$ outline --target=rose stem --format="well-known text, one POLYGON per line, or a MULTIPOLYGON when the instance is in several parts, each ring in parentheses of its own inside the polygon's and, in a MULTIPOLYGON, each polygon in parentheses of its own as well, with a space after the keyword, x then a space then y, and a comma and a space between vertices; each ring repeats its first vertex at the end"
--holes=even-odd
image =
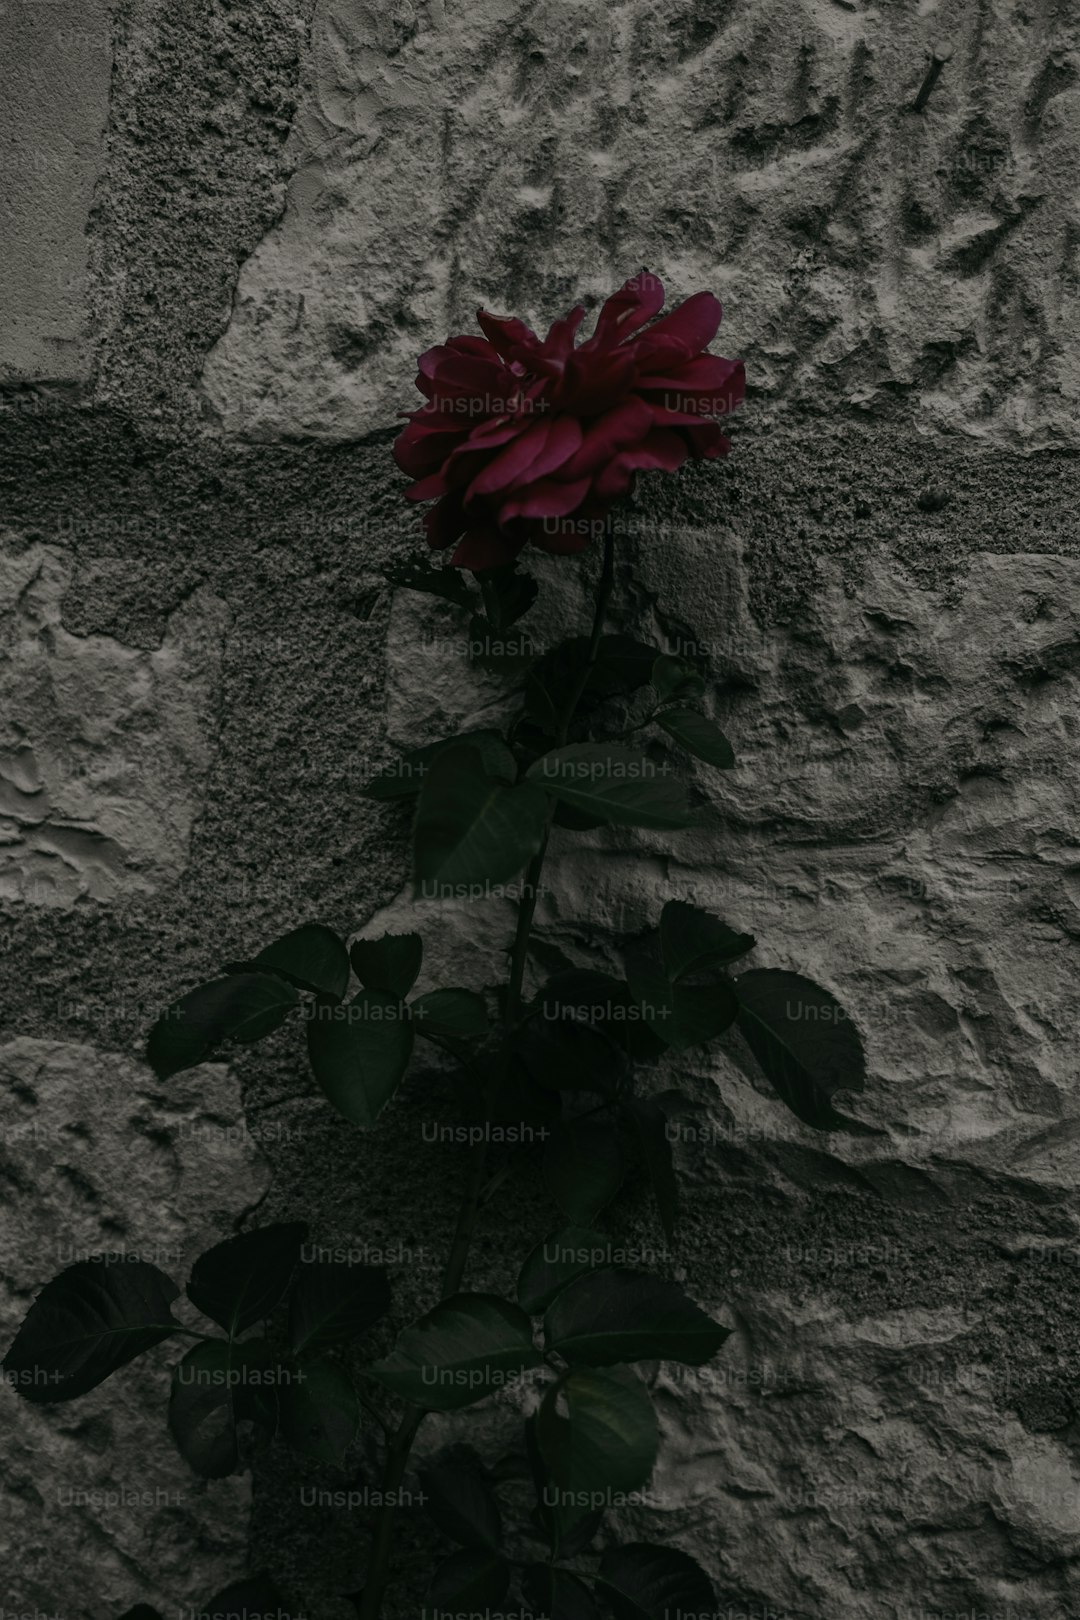
MULTIPOLYGON (((389 1577, 396 1498, 406 1471, 413 1443, 426 1411, 409 1405, 387 1445, 381 1489, 382 1496, 369 1559, 368 1572, 359 1611, 360 1620, 378 1620, 389 1577)), ((494 1065, 485 1100, 485 1113, 489 1113, 508 1067, 510 1053, 509 1040, 519 1017, 530 936, 538 897, 540 881, 555 807, 551 807, 540 846, 528 865, 518 912, 503 1019, 504 1037, 501 1062, 494 1065)), ((440 1301, 457 1293, 463 1280, 480 1205, 480 1197, 484 1184, 488 1143, 482 1140, 471 1149, 471 1160, 454 1236, 441 1283, 440 1301)), ((580 676, 563 709, 556 735, 556 747, 564 747, 571 723, 595 665, 614 580, 614 541, 610 530, 604 536, 604 554, 587 657, 580 676)))

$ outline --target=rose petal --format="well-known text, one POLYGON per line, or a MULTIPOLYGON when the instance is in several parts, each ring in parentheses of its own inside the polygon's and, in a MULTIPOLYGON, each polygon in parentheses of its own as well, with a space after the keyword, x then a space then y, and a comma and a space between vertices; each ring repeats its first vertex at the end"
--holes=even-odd
POLYGON ((467 442, 468 446, 477 449, 490 449, 498 446, 522 432, 525 425, 521 417, 515 414, 495 417, 486 420, 471 428, 467 442))
POLYGON ((425 429, 429 431, 450 431, 464 433, 468 431, 469 425, 467 417, 463 418, 461 414, 429 400, 412 412, 404 413, 410 423, 414 424, 417 429, 425 429))
POLYGON ((427 432, 418 426, 410 425, 395 440, 392 452, 396 463, 401 470, 413 478, 421 477, 441 466, 448 454, 452 453, 460 436, 460 430, 443 430, 427 432))
POLYGON ((712 390, 721 390, 729 386, 733 378, 743 373, 743 361, 703 353, 676 366, 666 367, 662 372, 655 370, 641 376, 639 386, 643 389, 671 388, 694 394, 712 390))
POLYGON ((446 357, 452 352, 447 345, 437 345, 421 353, 417 362, 420 373, 427 378, 434 378, 440 359, 446 357))
POLYGON ((512 441, 481 468, 467 494, 467 499, 472 500, 508 487, 527 470, 547 443, 553 425, 544 419, 530 424, 512 441))
POLYGON ((727 455, 730 449, 730 441, 715 422, 706 422, 694 427, 683 429, 684 435, 689 441, 693 454, 700 459, 713 459, 727 455))
POLYGON ((679 431, 697 457, 707 457, 724 452, 711 447, 727 443, 718 422, 691 413, 674 411, 653 407, 654 424, 657 428, 674 429, 679 431))
POLYGON ((583 346, 568 357, 562 377, 552 392, 553 399, 566 410, 580 416, 594 416, 611 409, 622 400, 636 373, 636 366, 630 349, 586 352, 583 346))
POLYGON ((516 518, 532 519, 565 515, 575 509, 586 497, 590 488, 591 479, 583 478, 571 483, 559 482, 553 479, 542 480, 530 486, 520 494, 505 501, 499 509, 499 520, 503 525, 516 518))
POLYGON ((486 338, 482 338, 472 334, 465 334, 447 339, 447 347, 459 353, 468 354, 479 356, 494 362, 497 358, 497 350, 486 338))
POLYGON ((652 424, 652 413, 643 400, 633 396, 589 424, 580 447, 574 456, 559 469, 559 479, 568 480, 592 473, 615 455, 619 450, 644 438, 652 424))
POLYGON ((574 418, 563 417, 549 421, 545 419, 527 425, 517 438, 480 470, 466 498, 472 500, 505 489, 521 487, 522 483, 543 477, 561 466, 581 444, 582 432, 580 425, 574 418))
POLYGON ((521 351, 529 352, 540 346, 538 337, 522 320, 512 317, 499 317, 478 308, 477 318, 480 325, 490 343, 504 359, 511 360, 520 356, 521 351))
POLYGON ((547 439, 534 459, 520 476, 515 478, 509 488, 519 489, 525 481, 531 482, 544 478, 557 471, 563 476, 564 464, 571 459, 582 443, 583 435, 581 424, 574 417, 562 416, 550 421, 547 439))
POLYGON ((603 348, 622 340, 637 330, 658 313, 663 306, 665 296, 663 283, 644 269, 624 283, 622 288, 606 300, 600 312, 593 335, 583 347, 603 348))
MULTIPOLYGON (((454 398, 464 394, 473 398, 486 399, 500 398, 504 401, 518 392, 516 381, 498 360, 491 361, 469 355, 454 355, 440 362, 435 376, 436 394, 454 398)), ((485 414, 502 414, 501 410, 490 406, 485 414)))
POLYGON ((688 346, 678 339, 662 334, 654 336, 655 328, 650 328, 629 341, 625 346, 633 354, 640 374, 644 376, 652 372, 680 367, 693 357, 688 346))
POLYGON ((438 498, 447 494, 450 488, 443 470, 441 470, 411 484, 404 492, 404 498, 411 502, 419 502, 438 498))
POLYGON ((554 322, 550 328, 544 343, 544 349, 560 356, 565 356, 572 350, 576 333, 586 313, 584 305, 578 305, 564 317, 554 322))
POLYGON ((689 452, 688 444, 674 430, 654 429, 641 444, 621 453, 601 472, 594 485, 596 496, 606 500, 624 494, 629 488, 634 473, 638 471, 657 470, 672 472, 678 469, 686 459, 689 452))
MULTIPOLYGON (((467 437, 450 451, 449 459, 453 461, 472 454, 482 453, 486 459, 491 453, 522 433, 527 425, 518 417, 505 418, 501 417, 480 424, 469 433, 467 437)), ((483 465, 478 461, 477 466, 483 465)))
POLYGON ((703 291, 693 295, 667 315, 660 318, 649 330, 649 337, 672 337, 686 344, 694 355, 706 348, 715 336, 720 324, 722 312, 720 303, 711 292, 703 291))

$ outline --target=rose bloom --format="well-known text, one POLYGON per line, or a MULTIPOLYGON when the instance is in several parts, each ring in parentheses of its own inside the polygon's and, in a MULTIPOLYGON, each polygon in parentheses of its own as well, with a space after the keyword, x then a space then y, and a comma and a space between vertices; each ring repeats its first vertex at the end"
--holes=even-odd
POLYGON ((416 383, 426 403, 411 414, 393 449, 397 464, 416 481, 404 492, 410 501, 437 501, 423 518, 429 541, 436 550, 454 546, 450 563, 475 571, 510 563, 527 543, 553 553, 579 553, 602 527, 612 502, 629 491, 636 471, 675 471, 688 457, 710 459, 726 454, 730 445, 715 419, 733 410, 744 397, 744 363, 706 353, 722 319, 720 302, 703 290, 657 320, 665 294, 660 279, 642 271, 603 304, 592 336, 578 345, 574 339, 586 312, 580 304, 539 339, 522 321, 477 311, 483 336, 459 335, 421 355, 416 383))

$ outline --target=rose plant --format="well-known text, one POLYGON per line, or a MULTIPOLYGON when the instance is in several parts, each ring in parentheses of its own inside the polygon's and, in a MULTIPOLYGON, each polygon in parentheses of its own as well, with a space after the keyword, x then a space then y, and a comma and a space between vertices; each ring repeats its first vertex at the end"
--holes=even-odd
MULTIPOLYGON (((521 878, 507 983, 487 996, 452 984, 413 996, 424 953, 419 933, 348 940, 310 920, 179 997, 150 1031, 148 1059, 162 1082, 234 1042, 251 1043, 302 1017, 311 1072, 326 1098, 355 1129, 379 1129, 420 1038, 468 1076, 457 1103, 474 1137, 438 1295, 383 1356, 366 1356, 358 1388, 345 1363, 391 1305, 391 1280, 383 1268, 303 1258, 304 1223, 275 1224, 225 1240, 195 1262, 185 1294, 207 1325, 193 1329, 172 1315, 179 1285, 138 1257, 78 1262, 41 1289, 4 1361, 8 1380, 31 1402, 74 1399, 167 1337, 193 1341, 173 1372, 167 1424, 194 1472, 213 1479, 247 1465, 257 1447, 277 1442, 330 1467, 344 1468, 364 1423, 383 1435, 380 1498, 356 1603, 363 1620, 380 1615, 393 1571, 393 1528, 415 1438, 428 1413, 461 1411, 514 1386, 524 1414, 521 1446, 537 1493, 531 1551, 507 1536, 491 1468, 461 1446, 422 1474, 431 1519, 450 1546, 430 1578, 427 1603, 440 1609, 499 1610, 510 1592, 552 1620, 662 1620, 665 1611, 713 1612, 711 1577, 682 1549, 613 1541, 603 1508, 647 1484, 657 1456, 658 1424, 638 1364, 668 1360, 699 1367, 719 1352, 728 1333, 673 1280, 613 1262, 606 1214, 631 1176, 648 1182, 663 1231, 673 1241, 680 1212, 669 1122, 691 1102, 656 1076, 658 1065, 734 1031, 786 1106, 815 1129, 849 1128, 833 1096, 863 1087, 863 1051, 853 1026, 828 992, 793 971, 745 966, 756 940, 738 923, 670 898, 647 933, 625 942, 621 975, 539 958, 531 936, 549 839, 605 827, 681 830, 699 821, 684 784, 656 755, 661 745, 726 770, 735 750, 705 710, 706 672, 693 662, 605 627, 616 573, 614 507, 637 474, 727 452, 719 420, 743 398, 743 365, 707 353, 721 317, 717 299, 702 291, 664 317, 662 285, 643 271, 603 305, 591 337, 577 344, 581 305, 539 338, 520 321, 479 313, 482 336, 458 336, 420 356, 417 384, 424 399, 395 444, 411 501, 435 501, 424 521, 431 547, 450 552, 450 568, 412 570, 406 583, 453 602, 500 635, 531 611, 539 588, 520 563, 525 547, 572 554, 603 538, 591 625, 512 674, 519 705, 510 725, 434 739, 374 777, 366 795, 411 818, 413 874, 418 893, 476 893, 521 878), (468 1272, 479 1211, 509 1182, 495 1124, 543 1122, 542 1172, 561 1225, 523 1257, 514 1298, 501 1297, 468 1272)), ((229 1613, 246 1613, 272 1589, 262 1576, 231 1589, 229 1613)))

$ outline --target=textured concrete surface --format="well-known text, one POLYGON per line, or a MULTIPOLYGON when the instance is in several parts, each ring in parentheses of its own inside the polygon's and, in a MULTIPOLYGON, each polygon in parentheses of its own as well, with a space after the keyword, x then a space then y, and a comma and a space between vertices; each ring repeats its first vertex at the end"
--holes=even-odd
MULTIPOLYGON (((470 323, 477 300, 539 320, 649 264, 677 296, 710 285, 726 300, 721 350, 746 356, 751 387, 728 463, 641 486, 637 532, 620 552, 620 625, 708 653, 739 770, 693 772, 714 823, 668 844, 633 834, 560 840, 540 921, 548 939, 581 960, 608 960, 617 931, 650 921, 668 895, 692 895, 758 932, 760 962, 804 968, 836 992, 864 1035, 870 1066, 861 1138, 807 1133, 745 1072, 737 1046, 677 1066, 704 1111, 678 1143, 687 1205, 677 1250, 665 1252, 648 1205, 632 1192, 612 1223, 738 1330, 714 1369, 657 1381, 667 1448, 650 1496, 613 1528, 685 1545, 715 1576, 720 1612, 799 1617, 1075 1613, 1080 1489, 1076 1144, 1078 591, 1076 389, 1077 20, 1066 9, 926 4, 903 15, 847 3, 644 4, 445 7, 123 0, 112 19, 113 73, 93 207, 67 170, 55 196, 89 231, 80 396, 22 385, 0 394, 4 721, 3 1010, 12 1117, 34 1087, 62 1147, 7 1142, 6 1322, 54 1269, 42 1245, 186 1244, 250 1216, 261 1186, 235 1100, 274 1177, 254 1219, 306 1216, 318 1238, 392 1263, 396 1325, 429 1304, 453 1219, 462 1149, 422 1138, 448 1093, 443 1072, 418 1060, 381 1129, 344 1128, 313 1092, 295 1030, 161 1093, 140 1060, 147 1025, 166 996, 310 916, 347 931, 414 917, 403 898, 407 817, 358 798, 358 787, 403 744, 501 707, 502 692, 460 666, 454 613, 386 588, 383 571, 417 544, 387 446, 420 347, 470 323), (909 110, 932 43, 957 47, 923 114, 909 110), (177 1146, 182 1121, 210 1112, 231 1147, 177 1146)), ((6 1487, 20 1542, 5 1558, 6 1608, 93 1616, 139 1597, 181 1602, 243 1568, 244 1485, 204 1497, 178 1477, 150 1365, 52 1419, 16 1408, 6 1487), (56 1483, 186 1491, 182 1505, 81 1502, 54 1527, 56 1483)), ((346 1620, 363 1571, 367 1514, 318 1495, 343 1481, 272 1454, 255 1479, 249 1551, 315 1620, 346 1620)), ((534 1164, 520 1162, 510 1202, 482 1222, 473 1279, 509 1286, 524 1248, 555 1221, 534 1164)), ((506 906, 424 915, 430 972, 481 984, 499 964, 506 906)), ((401 1513, 401 1615, 414 1614, 437 1541, 416 1512, 401 1513)), ((548 566, 534 636, 560 634, 584 599, 579 565, 548 566)), ((512 1400, 478 1425, 519 1501, 512 1400)), ((457 1418, 431 1426, 425 1449, 466 1430, 457 1418)), ((83 75, 78 117, 99 92, 83 75)))
POLYGON ((4 318, 0 333, 0 381, 6 384, 42 381, 62 384, 85 383, 91 371, 88 313, 88 217, 101 168, 112 62, 110 8, 106 0, 27 0, 0 6, 0 63, 4 63, 4 94, 0 104, 0 162, 3 174, 0 209, 3 255, 4 318))

